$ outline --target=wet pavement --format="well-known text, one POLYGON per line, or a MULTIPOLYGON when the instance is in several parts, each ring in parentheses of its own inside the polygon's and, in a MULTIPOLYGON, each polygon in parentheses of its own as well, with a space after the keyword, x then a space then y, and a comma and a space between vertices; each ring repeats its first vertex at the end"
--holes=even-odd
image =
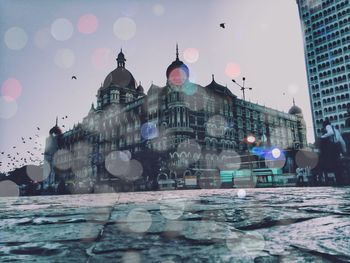
POLYGON ((319 187, 321 188, 285 188, 263 189, 218 189, 105 194, 0 198, 0 262, 160 262, 164 263, 179 262, 350 262, 350 188, 319 187))

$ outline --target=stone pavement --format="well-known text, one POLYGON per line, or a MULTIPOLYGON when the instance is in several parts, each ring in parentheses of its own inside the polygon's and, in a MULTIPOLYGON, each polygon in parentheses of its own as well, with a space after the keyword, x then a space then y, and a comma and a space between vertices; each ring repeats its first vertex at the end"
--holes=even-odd
POLYGON ((0 262, 22 261, 27 262, 206 262, 319 262, 350 262, 350 188, 324 188, 287 188, 238 190, 234 189, 222 189, 102 194, 5 198, 0 198, 0 262))

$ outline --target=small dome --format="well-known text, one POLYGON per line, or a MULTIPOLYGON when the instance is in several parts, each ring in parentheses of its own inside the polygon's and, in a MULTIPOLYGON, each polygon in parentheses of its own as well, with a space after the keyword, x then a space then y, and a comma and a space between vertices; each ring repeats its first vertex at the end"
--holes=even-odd
POLYGON ((294 115, 298 115, 296 114, 301 115, 302 115, 302 111, 300 107, 296 106, 295 103, 294 98, 293 100, 293 106, 289 109, 288 113, 294 115))
POLYGON ((143 93, 144 93, 144 89, 141 84, 141 83, 140 81, 139 85, 136 90, 138 91, 136 92, 143 93))
POLYGON ((49 134, 52 135, 56 135, 54 136, 61 135, 62 133, 62 132, 60 128, 56 125, 55 127, 54 125, 54 127, 50 129, 49 134))
POLYGON ((176 47, 176 60, 171 63, 168 67, 166 71, 166 76, 168 80, 171 84, 178 85, 178 86, 183 84, 189 77, 189 70, 187 66, 183 62, 179 60, 178 47, 177 45, 176 47))

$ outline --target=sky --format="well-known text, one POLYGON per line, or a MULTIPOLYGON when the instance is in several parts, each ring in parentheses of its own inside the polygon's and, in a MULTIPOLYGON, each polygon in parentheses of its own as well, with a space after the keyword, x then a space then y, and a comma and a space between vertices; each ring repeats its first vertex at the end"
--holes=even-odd
POLYGON ((4 161, 7 153, 37 159, 42 159, 40 145, 44 146, 44 141, 57 116, 62 130, 66 131, 86 116, 93 101, 96 106, 96 93, 106 76, 117 66, 115 59, 121 48, 127 60, 126 67, 147 92, 152 82, 163 87, 166 82, 166 69, 175 58, 175 47, 178 42, 180 58, 190 68, 190 80, 201 85, 209 84, 214 73, 216 82, 226 86, 241 99, 242 94, 239 88, 232 81, 233 77, 241 84, 242 77, 246 77, 246 86, 252 87, 252 91, 246 91, 246 99, 273 108, 287 112, 292 105, 293 96, 297 105, 302 108, 307 126, 307 138, 310 143, 314 142, 309 96, 307 86, 306 72, 302 34, 297 5, 295 0, 186 0, 111 1, 67 0, 56 1, 34 0, 1 0, 0 5, 0 83, 1 87, 0 106, 0 154, 0 161, 4 161), (225 23, 225 28, 220 28, 219 23, 225 23))

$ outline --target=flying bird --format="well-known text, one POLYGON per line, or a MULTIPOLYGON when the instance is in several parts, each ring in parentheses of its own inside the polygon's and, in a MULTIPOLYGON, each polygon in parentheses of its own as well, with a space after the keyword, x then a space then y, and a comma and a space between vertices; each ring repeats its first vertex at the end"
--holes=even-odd
POLYGON ((1 154, 4 154, 4 152, 1 152, 1 154))
POLYGON ((65 118, 68 118, 66 115, 65 118))
POLYGON ((40 130, 39 126, 38 128, 37 126, 37 130, 40 130))
POLYGON ((221 26, 224 30, 225 28, 225 23, 220 23, 220 28, 221 26))
POLYGON ((32 140, 32 137, 29 137, 30 140, 32 140))
POLYGON ((72 76, 71 80, 72 79, 78 80, 77 79, 77 77, 76 76, 72 76))
POLYGON ((17 147, 15 146, 13 146, 13 149, 17 147))

